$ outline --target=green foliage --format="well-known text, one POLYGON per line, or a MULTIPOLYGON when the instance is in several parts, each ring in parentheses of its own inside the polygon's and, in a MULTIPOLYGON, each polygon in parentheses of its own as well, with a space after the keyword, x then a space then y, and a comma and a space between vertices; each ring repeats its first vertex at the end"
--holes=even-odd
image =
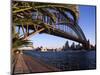
POLYGON ((28 40, 24 40, 16 38, 13 38, 12 43, 12 48, 17 48, 23 45, 25 45, 29 44, 29 41, 28 40))

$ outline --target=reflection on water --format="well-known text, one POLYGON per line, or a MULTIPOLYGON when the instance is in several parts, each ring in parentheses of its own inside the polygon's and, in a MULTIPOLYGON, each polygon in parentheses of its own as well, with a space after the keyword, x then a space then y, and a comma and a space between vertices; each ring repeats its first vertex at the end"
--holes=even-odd
POLYGON ((94 51, 69 51, 63 52, 65 51, 61 52, 42 52, 28 51, 24 51, 24 53, 31 56, 39 59, 43 61, 47 64, 51 65, 60 69, 63 71, 68 70, 80 70, 95 69, 96 67, 96 52, 94 51))

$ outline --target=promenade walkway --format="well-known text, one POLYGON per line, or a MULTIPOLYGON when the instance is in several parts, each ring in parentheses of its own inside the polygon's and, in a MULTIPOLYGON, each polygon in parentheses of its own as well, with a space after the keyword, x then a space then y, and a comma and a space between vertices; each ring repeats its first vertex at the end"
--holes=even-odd
POLYGON ((42 61, 36 58, 23 54, 16 54, 16 56, 13 66, 13 70, 14 74, 18 74, 27 73, 31 73, 44 72, 49 72, 60 71, 60 70, 56 68, 49 65, 48 65, 42 61))

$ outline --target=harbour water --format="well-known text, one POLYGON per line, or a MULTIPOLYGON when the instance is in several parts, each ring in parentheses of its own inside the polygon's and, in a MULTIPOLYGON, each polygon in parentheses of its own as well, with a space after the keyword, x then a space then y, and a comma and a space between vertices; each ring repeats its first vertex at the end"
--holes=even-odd
POLYGON ((22 52, 25 53, 27 55, 31 56, 44 62, 45 63, 55 67, 61 70, 61 71, 65 71, 78 70, 85 70, 92 69, 96 69, 96 51, 95 50, 89 51, 84 51, 86 50, 82 51, 80 50, 74 51, 70 50, 66 51, 54 52, 39 52, 30 50, 26 50, 22 52))

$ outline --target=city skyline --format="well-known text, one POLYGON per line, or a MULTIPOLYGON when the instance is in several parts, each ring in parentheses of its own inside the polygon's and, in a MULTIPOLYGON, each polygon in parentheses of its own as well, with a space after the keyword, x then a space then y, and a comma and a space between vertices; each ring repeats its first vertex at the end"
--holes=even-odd
MULTIPOLYGON (((90 43, 94 45, 95 45, 95 23, 96 25, 95 21, 96 23, 95 19, 96 15, 95 17, 96 12, 94 11, 96 11, 95 6, 91 6, 79 5, 79 12, 80 14, 78 24, 79 22, 79 25, 83 31, 88 41, 89 39, 90 41, 90 43)), ((67 40, 71 43, 68 43, 71 45, 73 41, 59 37, 57 37, 55 36, 42 33, 43 34, 37 34, 31 37, 30 40, 32 40, 34 47, 40 47, 41 46, 49 48, 59 48, 63 46, 67 40)), ((78 44, 77 42, 76 44, 78 44)))

